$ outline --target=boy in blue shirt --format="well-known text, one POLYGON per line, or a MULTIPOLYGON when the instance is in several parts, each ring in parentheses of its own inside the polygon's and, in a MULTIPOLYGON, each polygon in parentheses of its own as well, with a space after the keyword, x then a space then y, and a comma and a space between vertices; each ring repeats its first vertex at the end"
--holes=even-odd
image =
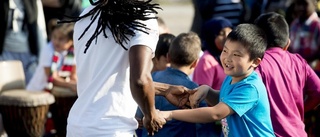
POLYGON ((273 132, 270 116, 270 109, 266 89, 262 81, 254 70, 259 64, 260 64, 267 46, 267 42, 264 32, 256 26, 251 24, 241 24, 236 27, 228 36, 220 57, 224 71, 228 75, 223 82, 219 95, 218 91, 212 89, 208 86, 201 86, 198 91, 188 97, 193 108, 197 107, 194 102, 198 102, 205 99, 207 103, 214 107, 207 107, 185 110, 163 111, 160 112, 163 117, 168 120, 174 119, 188 122, 199 123, 211 122, 221 120, 222 122, 224 136, 254 137, 259 136, 270 137, 275 136, 273 132), (219 96, 219 100, 217 100, 217 96, 219 96))

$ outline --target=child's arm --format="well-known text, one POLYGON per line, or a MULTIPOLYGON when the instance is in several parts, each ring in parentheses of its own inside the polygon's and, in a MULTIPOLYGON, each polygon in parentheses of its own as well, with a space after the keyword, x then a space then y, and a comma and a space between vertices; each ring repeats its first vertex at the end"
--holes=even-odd
POLYGON ((54 86, 58 86, 68 88, 73 91, 76 92, 76 81, 67 80, 63 78, 58 75, 58 72, 53 72, 52 76, 53 80, 53 84, 54 86))
POLYGON ((76 65, 73 65, 71 73, 70 80, 73 81, 77 82, 76 68, 76 65))
POLYGON ((205 107, 193 109, 176 110, 172 111, 162 111, 158 112, 167 120, 171 120, 174 119, 187 122, 196 123, 206 123, 215 121, 220 120, 234 113, 234 112, 229 106, 222 102, 219 102, 218 104, 212 107, 205 107))
MULTIPOLYGON (((68 88, 73 91, 76 92, 76 80, 73 80, 75 79, 71 77, 75 77, 72 75, 76 75, 75 72, 75 70, 74 70, 71 75, 70 80, 71 81, 66 81, 65 79, 60 77, 57 72, 53 72, 52 76, 53 80, 53 85, 63 87, 68 88)), ((45 71, 47 78, 50 76, 51 69, 52 68, 48 67, 43 68, 45 69, 45 71)))

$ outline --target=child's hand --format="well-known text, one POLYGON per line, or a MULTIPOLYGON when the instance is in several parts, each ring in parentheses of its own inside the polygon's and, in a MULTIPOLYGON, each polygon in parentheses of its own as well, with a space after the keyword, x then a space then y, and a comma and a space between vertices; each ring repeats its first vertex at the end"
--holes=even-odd
POLYGON ((73 80, 66 81, 67 83, 67 87, 73 92, 77 93, 77 82, 73 80))
POLYGON ((172 120, 172 112, 170 111, 160 111, 158 112, 160 116, 161 115, 166 121, 168 121, 172 120))
POLYGON ((199 103, 206 98, 208 92, 210 88, 210 87, 206 85, 203 85, 193 90, 195 91, 191 92, 190 93, 189 99, 191 108, 195 108, 199 107, 199 103))
POLYGON ((72 89, 70 90, 76 93, 77 93, 77 85, 76 84, 73 84, 68 88, 72 89))

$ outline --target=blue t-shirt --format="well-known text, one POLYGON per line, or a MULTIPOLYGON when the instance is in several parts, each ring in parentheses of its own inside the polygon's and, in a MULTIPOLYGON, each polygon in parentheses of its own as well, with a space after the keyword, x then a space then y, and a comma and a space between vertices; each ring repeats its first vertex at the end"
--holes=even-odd
POLYGON ((239 137, 271 137, 275 136, 273 130, 270 115, 270 111, 268 98, 265 86, 262 81, 258 76, 256 72, 252 72, 249 76, 242 80, 236 83, 231 84, 232 79, 231 76, 227 76, 224 81, 221 88, 220 93, 220 101, 226 104, 236 112, 222 120, 223 132, 226 136, 239 137))
MULTIPOLYGON (((154 137, 208 137, 206 136, 214 137, 213 129, 210 129, 214 123, 203 124, 199 124, 184 122, 176 120, 170 120, 163 126, 164 127, 154 134, 154 137)), ((188 75, 179 70, 169 67, 166 70, 162 71, 154 72, 152 75, 153 80, 157 82, 160 82, 175 85, 181 85, 186 87, 190 89, 198 88, 198 84, 194 83, 188 76, 188 75)), ((156 96, 155 99, 155 103, 156 109, 162 110, 163 111, 174 110, 181 109, 177 107, 168 102, 166 98, 162 96, 156 96)), ((142 137, 148 137, 147 132, 145 128, 143 128, 142 133, 142 137)), ((204 101, 200 103, 200 107, 202 107, 207 106, 205 102, 204 101)), ((138 115, 142 116, 141 111, 140 112, 138 108, 137 115, 138 115)))

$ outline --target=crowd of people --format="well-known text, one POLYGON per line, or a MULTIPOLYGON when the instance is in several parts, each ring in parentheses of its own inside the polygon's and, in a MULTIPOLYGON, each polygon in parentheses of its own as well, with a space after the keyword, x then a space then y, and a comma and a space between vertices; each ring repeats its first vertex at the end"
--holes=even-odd
MULTIPOLYGON (((318 15, 318 0, 192 0, 195 13, 190 32, 182 32, 176 36, 170 32, 170 28, 165 24, 166 18, 156 17, 162 6, 152 1, 130 0, 27 0, 4 0, 0 5, 0 18, 4 18, 0 36, 0 61, 19 60, 23 63, 27 90, 52 92, 55 87, 61 87, 77 94, 77 99, 69 112, 66 136, 71 137, 91 136, 140 137, 154 136, 163 137, 186 137, 253 136, 302 137, 319 136, 320 116, 320 19, 318 15)), ((44 137, 55 136, 48 130, 44 137)))

